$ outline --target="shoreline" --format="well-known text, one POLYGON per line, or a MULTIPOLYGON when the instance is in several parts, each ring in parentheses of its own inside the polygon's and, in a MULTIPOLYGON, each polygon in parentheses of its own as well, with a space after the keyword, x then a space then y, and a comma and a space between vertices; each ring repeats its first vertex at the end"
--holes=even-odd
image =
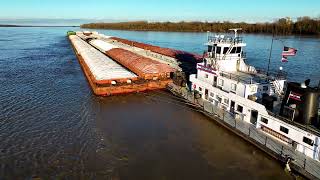
MULTIPOLYGON (((55 25, 1 25, 0 23, 0 28, 24 28, 22 27, 31 28, 57 28, 62 27, 60 28, 66 27, 96 30, 103 30, 122 31, 141 32, 156 32, 161 33, 159 32, 168 33, 207 33, 207 31, 203 31, 179 30, 168 30, 148 29, 138 29, 130 28, 132 29, 118 28, 108 28, 88 27, 82 27, 82 25, 55 25)), ((318 34, 306 34, 302 33, 300 34, 298 33, 284 34, 279 33, 274 35, 278 36, 282 36, 289 37, 287 36, 300 37, 313 37, 320 38, 320 33, 318 34)), ((272 33, 268 32, 244 32, 244 34, 253 35, 272 35, 272 33)), ((210 31, 210 33, 224 33, 227 31, 210 31)))
MULTIPOLYGON (((205 31, 176 31, 158 30, 151 30, 127 29, 116 29, 98 28, 84 28, 80 26, 79 25, 80 29, 86 30, 84 29, 97 30, 105 30, 118 31, 122 31, 139 32, 151 32, 162 33, 160 32, 167 33, 202 33, 208 33, 205 31)), ((320 39, 320 34, 274 34, 277 36, 283 36, 288 37, 286 36, 303 37, 319 37, 320 39)), ((255 35, 268 35, 272 36, 272 33, 257 33, 249 32, 245 32, 242 34, 255 35)), ((225 32, 217 32, 213 31, 209 33, 227 33, 225 32)))
POLYGON ((80 27, 82 28, 95 29, 109 29, 116 30, 151 31, 181 32, 220 32, 224 33, 228 31, 233 28, 241 28, 244 33, 262 33, 280 35, 320 35, 320 18, 302 17, 298 17, 295 21, 288 17, 280 18, 271 22, 260 22, 252 23, 242 22, 220 21, 204 21, 191 21, 169 22, 171 21, 163 22, 135 21, 117 22, 99 22, 82 24, 80 27))
POLYGON ((13 27, 81 27, 79 26, 66 25, 64 26, 56 25, 50 26, 52 25, 1 25, 0 23, 0 27, 8 27, 6 28, 13 27))

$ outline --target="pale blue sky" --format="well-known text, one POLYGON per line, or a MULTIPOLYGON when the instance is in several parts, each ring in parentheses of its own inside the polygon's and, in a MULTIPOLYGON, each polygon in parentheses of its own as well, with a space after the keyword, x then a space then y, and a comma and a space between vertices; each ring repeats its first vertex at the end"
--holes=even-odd
POLYGON ((320 0, 218 0, 129 0, 1 0, 1 4, 0 19, 48 18, 59 19, 87 19, 114 20, 118 21, 125 20, 138 20, 161 21, 177 21, 184 20, 188 21, 195 20, 221 21, 225 20, 253 22, 260 21, 271 21, 277 18, 288 16, 294 18, 301 16, 305 16, 320 17, 320 0))

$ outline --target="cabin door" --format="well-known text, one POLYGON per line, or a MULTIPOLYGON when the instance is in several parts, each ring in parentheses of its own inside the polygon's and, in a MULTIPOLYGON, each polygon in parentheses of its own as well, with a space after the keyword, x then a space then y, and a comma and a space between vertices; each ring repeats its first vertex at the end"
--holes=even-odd
POLYGON ((235 107, 235 102, 233 101, 231 101, 230 112, 233 113, 234 113, 235 107))
POLYGON ((213 84, 216 88, 217 84, 217 76, 214 76, 214 84, 213 84))
POLYGON ((255 125, 257 121, 258 117, 258 111, 254 110, 251 110, 251 117, 250 122, 255 125))
POLYGON ((208 100, 209 93, 208 89, 205 89, 205 99, 208 100))

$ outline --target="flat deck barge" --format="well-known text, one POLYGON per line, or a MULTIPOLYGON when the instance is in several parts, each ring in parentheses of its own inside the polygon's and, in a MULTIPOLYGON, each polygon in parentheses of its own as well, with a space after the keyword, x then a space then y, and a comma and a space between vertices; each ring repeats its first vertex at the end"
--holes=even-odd
POLYGON ((131 52, 147 58, 170 66, 177 70, 185 72, 187 74, 192 74, 196 73, 196 64, 202 61, 203 57, 197 54, 184 51, 161 47, 143 43, 138 42, 117 37, 109 36, 95 32, 87 33, 77 32, 76 34, 84 40, 89 41, 96 39, 103 41, 112 45, 113 48, 117 47, 131 52))
POLYGON ((176 70, 168 65, 160 63, 117 47, 102 42, 98 43, 99 47, 95 43, 95 47, 89 43, 85 37, 90 37, 84 33, 79 32, 75 34, 69 35, 69 39, 72 45, 81 66, 87 78, 92 89, 96 95, 105 96, 145 91, 149 90, 162 89, 166 88, 168 83, 172 82, 170 76, 176 70), (100 50, 106 46, 111 46, 110 52, 100 50))

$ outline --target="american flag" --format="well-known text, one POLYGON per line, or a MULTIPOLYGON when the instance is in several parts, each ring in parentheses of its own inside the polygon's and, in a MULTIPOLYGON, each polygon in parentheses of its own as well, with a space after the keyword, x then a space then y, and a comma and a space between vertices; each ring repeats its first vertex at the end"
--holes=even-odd
POLYGON ((287 47, 285 46, 283 50, 282 55, 283 56, 287 57, 288 56, 295 56, 297 52, 297 49, 289 47, 287 47))
POLYGON ((284 62, 288 62, 288 58, 286 56, 282 56, 282 57, 281 61, 284 62))
POLYGON ((298 100, 296 101, 301 101, 301 94, 290 92, 289 97, 291 99, 298 100))

